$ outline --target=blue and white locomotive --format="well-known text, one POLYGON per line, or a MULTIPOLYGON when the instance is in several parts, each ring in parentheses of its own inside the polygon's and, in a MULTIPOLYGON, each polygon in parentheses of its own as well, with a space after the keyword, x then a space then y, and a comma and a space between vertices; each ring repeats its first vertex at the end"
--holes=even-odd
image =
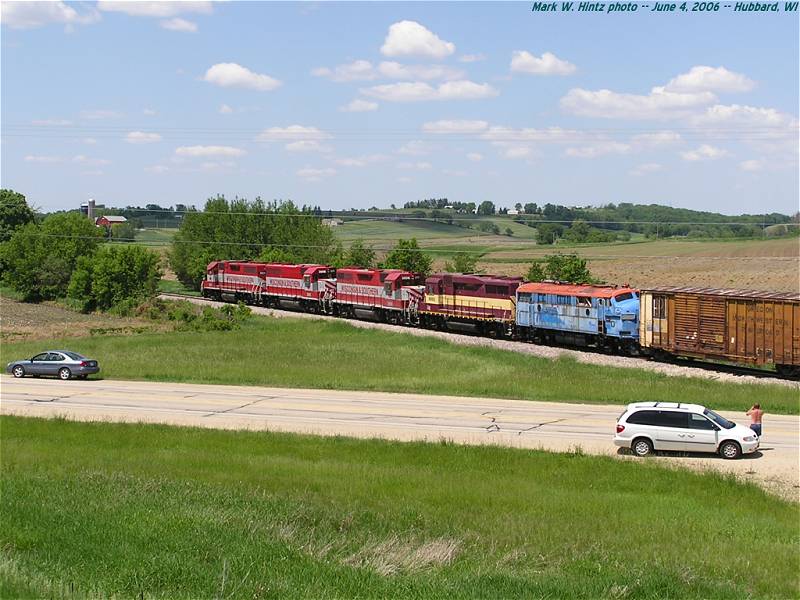
POLYGON ((639 329, 639 291, 628 287, 565 284, 554 282, 525 283, 518 287, 516 295, 516 331, 520 338, 541 343, 553 343, 595 347, 634 354, 638 353, 639 329))

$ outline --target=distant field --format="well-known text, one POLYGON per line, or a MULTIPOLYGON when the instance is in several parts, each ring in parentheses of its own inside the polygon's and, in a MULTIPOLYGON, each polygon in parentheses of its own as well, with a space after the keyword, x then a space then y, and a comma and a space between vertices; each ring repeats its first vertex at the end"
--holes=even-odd
POLYGON ((176 228, 150 228, 146 229, 137 230, 135 238, 138 243, 171 243, 177 230, 176 228))
POLYGON ((237 332, 177 332, 11 343, 0 346, 0 362, 35 354, 43 345, 64 346, 100 360, 104 378, 355 390, 367 390, 621 405, 640 400, 696 402, 725 410, 745 411, 757 397, 769 413, 800 414, 800 399, 795 388, 785 386, 724 383, 710 380, 667 376, 650 371, 596 366, 565 359, 552 360, 489 348, 460 346, 436 339, 353 327, 345 322, 256 317, 237 332))
POLYGON ((397 443, 280 434, 216 431, 161 426, 90 423, 2 417, 3 493, 0 497, 0 597, 255 598, 701 598, 797 597, 800 508, 730 478, 659 467, 646 461, 447 444, 397 443))

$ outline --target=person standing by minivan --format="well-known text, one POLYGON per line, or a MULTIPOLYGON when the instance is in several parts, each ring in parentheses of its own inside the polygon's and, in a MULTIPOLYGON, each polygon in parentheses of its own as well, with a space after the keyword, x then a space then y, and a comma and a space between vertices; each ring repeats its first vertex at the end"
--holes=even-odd
POLYGON ((760 404, 754 404, 746 413, 751 419, 750 429, 751 429, 755 432, 757 436, 761 437, 762 433, 762 422, 764 411, 760 408, 760 404))

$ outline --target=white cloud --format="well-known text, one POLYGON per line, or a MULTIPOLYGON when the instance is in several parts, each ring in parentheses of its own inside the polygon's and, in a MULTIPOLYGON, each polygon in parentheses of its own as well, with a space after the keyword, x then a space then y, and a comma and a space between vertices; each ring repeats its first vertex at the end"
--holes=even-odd
POLYGON ((739 168, 744 171, 755 172, 763 170, 767 163, 763 160, 757 159, 751 159, 739 163, 739 168))
POLYGON ((169 171, 169 167, 162 165, 156 165, 152 166, 145 167, 145 172, 157 174, 161 174, 169 171))
POLYGON ((140 131, 133 131, 126 134, 125 141, 132 144, 144 144, 157 142, 161 141, 162 138, 160 134, 140 131))
POLYGON ((401 177, 399 177, 395 180, 399 183, 408 184, 406 183, 410 183, 414 180, 412 178, 405 176, 401 177))
POLYGON ((480 120, 441 120, 433 122, 425 122, 422 127, 423 131, 430 133, 448 134, 449 133, 476 133, 484 131, 488 128, 488 122, 480 120))
POLYGON ((87 110, 81 111, 80 116, 82 119, 93 120, 99 120, 120 118, 122 115, 119 111, 115 110, 101 109, 95 110, 87 110))
POLYGON ((153 116, 157 115, 157 111, 155 109, 147 108, 146 108, 142 111, 145 116, 153 116))
POLYGON ((681 135, 672 131, 665 130, 656 132, 636 135, 631 138, 631 142, 635 145, 649 147, 657 147, 670 145, 678 143, 682 141, 681 135))
POLYGON ((462 170, 458 170, 444 169, 441 173, 447 176, 463 177, 468 175, 467 171, 462 170))
POLYGON ((64 162, 64 158, 56 156, 32 155, 26 155, 23 159, 27 162, 50 164, 64 162))
POLYGON ((405 102, 443 100, 463 100, 489 98, 497 96, 498 92, 488 84, 480 84, 465 80, 445 82, 436 87, 423 82, 407 82, 375 86, 360 90, 363 94, 386 101, 395 102, 405 102))
POLYGON ((208 161, 200 164, 200 169, 207 171, 228 171, 236 167, 236 163, 233 161, 208 161))
POLYGON ((250 89, 254 89, 260 91, 271 91, 282 85, 282 82, 265 74, 258 74, 236 63, 218 63, 209 68, 203 78, 207 82, 223 87, 237 87, 250 89))
POLYGON ((178 147, 175 151, 176 156, 189 157, 203 157, 218 156, 237 157, 246 154, 245 150, 239 148, 228 146, 205 146, 198 145, 194 146, 186 146, 178 147))
POLYGON ((414 21, 404 20, 391 25, 380 52, 387 56, 419 56, 437 59, 441 59, 454 53, 456 48, 453 43, 444 41, 424 26, 414 21))
POLYGON ((476 54, 467 54, 463 55, 458 58, 459 62, 467 63, 471 63, 485 60, 486 56, 481 53, 476 54))
POLYGON ((656 163, 645 163, 639 165, 630 171, 630 174, 636 176, 643 176, 649 173, 657 172, 663 170, 663 165, 656 163))
MULTIPOLYGON (((765 108, 734 104, 730 105, 723 105, 717 104, 706 109, 704 113, 693 118, 692 123, 696 125, 744 126, 753 127, 773 127, 777 129, 797 128, 796 118, 772 108, 765 108)), ((796 131, 792 134, 797 136, 796 131)))
POLYGON ((256 141, 264 142, 306 140, 318 141, 331 138, 331 135, 315 127, 311 126, 292 125, 287 127, 274 127, 266 129, 257 136, 256 141))
POLYGON ((566 149, 564 154, 569 157, 576 158, 594 158, 609 154, 627 154, 631 149, 630 145, 614 141, 605 141, 579 147, 571 147, 566 149))
POLYGON ((222 104, 218 110, 219 114, 230 114, 234 112, 233 108, 226 104, 222 104))
POLYGON ((109 0, 99 0, 97 6, 101 11, 114 12, 121 12, 133 16, 163 18, 172 17, 184 13, 210 14, 212 10, 212 2, 208 1, 134 1, 109 0))
POLYGON ((400 169, 415 170, 428 170, 432 168, 431 163, 423 161, 419 161, 415 162, 402 162, 397 164, 396 167, 400 169))
POLYGON ((540 58, 528 52, 523 50, 512 52, 511 71, 515 72, 539 75, 568 75, 576 71, 575 65, 559 58, 550 52, 545 52, 540 58))
POLYGON ((371 112, 377 110, 379 106, 376 102, 367 101, 362 99, 355 99, 338 109, 342 112, 371 112))
POLYGON ((408 142, 396 151, 400 154, 415 156, 423 156, 431 153, 432 149, 428 143, 418 140, 414 140, 408 142))
POLYGON ((686 116, 698 108, 713 103, 717 99, 712 92, 686 93, 676 93, 667 91, 662 87, 654 87, 648 95, 622 94, 606 89, 592 91, 579 88, 572 89, 559 101, 562 109, 570 113, 582 116, 609 118, 634 119, 668 119, 686 116))
POLYGON ((180 18, 173 18, 168 20, 163 20, 160 22, 160 26, 165 29, 172 31, 183 32, 189 32, 193 33, 198 31, 198 27, 196 23, 180 18))
POLYGON ((526 128, 520 129, 515 129, 502 126, 492 126, 486 132, 481 135, 481 138, 500 143, 507 142, 552 142, 567 141, 581 134, 574 130, 569 130, 558 127, 552 127, 545 129, 526 128))
POLYGON ((374 154, 372 155, 366 155, 355 157, 345 157, 333 159, 334 163, 340 166, 347 167, 355 167, 359 168, 368 166, 368 165, 387 160, 387 156, 380 154, 374 154))
POLYGON ((89 170, 83 171, 82 170, 81 175, 92 176, 100 176, 104 174, 104 171, 103 171, 99 169, 95 169, 93 170, 89 170))
POLYGON ((27 29, 36 28, 53 23, 60 23, 68 26, 82 24, 90 24, 99 20, 101 15, 95 10, 91 10, 82 14, 77 12, 73 6, 61 1, 26 2, 20 1, 6 1, 0 3, 0 20, 2 24, 15 29, 27 29))
POLYGON ((339 65, 332 69, 325 67, 316 68, 311 71, 311 74, 318 77, 324 77, 336 82, 343 82, 372 80, 378 77, 373 65, 369 61, 363 60, 356 60, 351 63, 339 65))
POLYGON ((450 80, 454 80, 463 78, 465 72, 443 65, 404 65, 400 63, 391 61, 385 61, 380 63, 378 71, 381 76, 391 79, 422 80, 433 80, 437 79, 450 80))
POLYGON ((511 159, 516 159, 528 157, 532 154, 532 150, 526 146, 513 146, 507 148, 504 153, 504 157, 511 159))
POLYGON ((333 151, 329 146, 325 146, 314 140, 299 140, 297 141, 288 143, 285 145, 285 149, 291 152, 324 152, 322 153, 333 151))
POLYGON ((41 120, 33 120, 31 123, 36 126, 68 126, 72 125, 72 121, 63 119, 45 119, 41 120))
POLYGON ((388 79, 411 80, 433 80, 437 79, 450 80, 463 78, 465 72, 443 65, 406 65, 392 61, 382 61, 376 68, 367 60, 356 60, 351 63, 339 65, 333 68, 323 67, 312 69, 311 74, 318 77, 324 77, 336 82, 367 81, 381 78, 388 79))
POLYGON ((77 155, 72 158, 73 162, 87 166, 92 166, 97 167, 107 165, 111 163, 111 161, 106 159, 93 158, 82 155, 77 155))
POLYGON ((755 83, 744 75, 730 71, 723 67, 694 66, 686 73, 681 74, 669 81, 665 87, 668 92, 693 93, 705 91, 730 92, 746 92, 751 90, 755 87, 755 83))
POLYGON ((334 175, 338 172, 332 168, 313 168, 305 167, 307 168, 300 169, 296 171, 296 175, 310 182, 315 182, 334 175))
POLYGON ((97 144, 97 140, 95 138, 87 137, 88 138, 83 138, 82 142, 85 144, 89 145, 93 145, 97 144))
POLYGON ((473 152, 474 153, 469 153, 466 155, 467 159, 473 162, 479 162, 484 159, 482 154, 473 152))
POLYGON ((684 160, 691 161, 714 160, 728 155, 728 152, 724 150, 707 144, 703 144, 694 150, 683 152, 682 151, 681 156, 684 160))

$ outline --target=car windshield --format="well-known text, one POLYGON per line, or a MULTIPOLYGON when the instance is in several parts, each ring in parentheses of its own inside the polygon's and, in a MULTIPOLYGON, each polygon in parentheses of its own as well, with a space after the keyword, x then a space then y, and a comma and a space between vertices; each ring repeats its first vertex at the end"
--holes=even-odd
POLYGON ((66 355, 74 360, 81 360, 85 359, 85 357, 79 354, 73 352, 65 351, 61 351, 66 355))
POLYGON ((728 420, 714 412, 708 409, 705 409, 703 414, 713 421, 718 425, 726 429, 732 429, 735 425, 735 423, 728 420))

